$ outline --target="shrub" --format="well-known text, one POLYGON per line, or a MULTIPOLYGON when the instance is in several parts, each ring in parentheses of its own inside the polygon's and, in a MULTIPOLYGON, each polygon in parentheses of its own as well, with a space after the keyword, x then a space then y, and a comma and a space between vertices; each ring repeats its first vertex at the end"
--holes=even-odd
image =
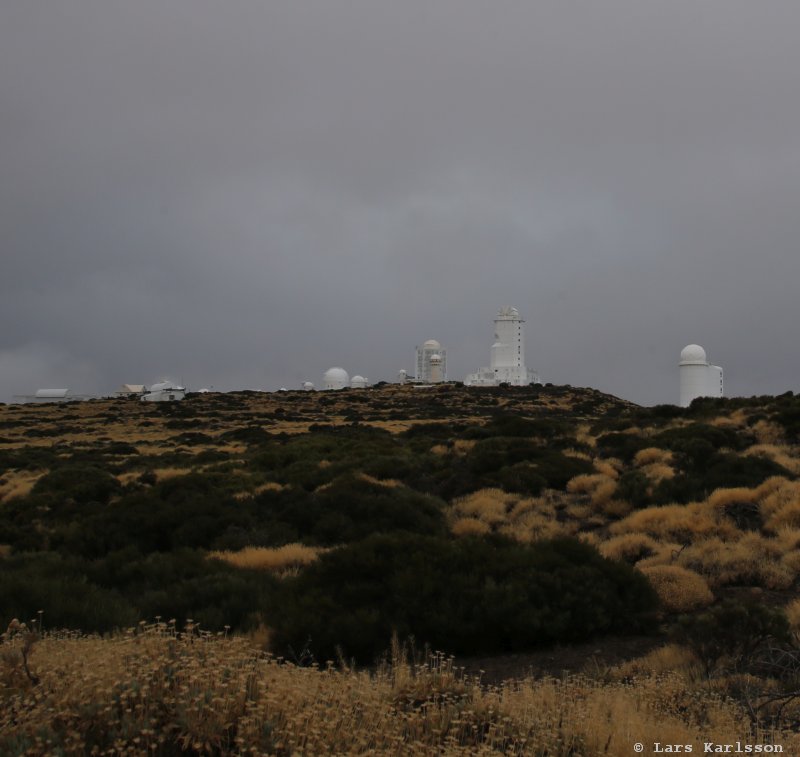
POLYGON ((658 548, 657 542, 646 534, 634 533, 628 533, 615 536, 600 544, 599 549, 602 555, 610 559, 621 560, 633 565, 641 560, 654 554, 658 548))
POLYGON ((670 612, 688 612, 707 606, 713 602, 714 597, 707 583, 703 577, 692 571, 676 565, 661 565, 641 568, 642 572, 648 579, 658 595, 664 608, 670 612))
POLYGON ((463 539, 455 541, 398 535, 374 537, 324 554, 295 579, 290 579, 275 623, 275 652, 283 655, 288 648, 300 649, 310 636, 317 659, 334 658, 337 649, 368 662, 384 648, 392 632, 459 653, 496 653, 527 649, 559 641, 574 641, 613 631, 623 632, 647 629, 656 598, 643 576, 623 564, 603 559, 592 547, 567 539, 522 546, 503 539, 463 539))
POLYGON ((749 662, 764 645, 771 641, 787 643, 790 639, 789 623, 783 612, 751 600, 741 603, 728 600, 699 614, 682 618, 674 628, 672 634, 675 640, 688 646, 701 660, 708 675, 712 673, 720 662, 725 661, 735 670, 746 669, 749 662))

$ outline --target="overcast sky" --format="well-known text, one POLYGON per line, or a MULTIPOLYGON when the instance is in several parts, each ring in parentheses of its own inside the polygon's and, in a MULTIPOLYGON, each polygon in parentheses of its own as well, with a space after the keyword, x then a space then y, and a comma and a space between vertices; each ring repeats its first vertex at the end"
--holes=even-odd
POLYGON ((196 388, 296 388, 336 364, 374 380, 394 380, 399 369, 413 370, 415 345, 434 337, 448 348, 448 375, 456 380, 488 363, 496 310, 513 304, 527 321, 527 361, 546 381, 593 387, 645 404, 677 401, 679 350, 695 341, 725 370, 726 395, 750 395, 800 389, 800 43, 800 4, 795 0, 527 1, 417 0, 225 0, 8 0, 0 8, 0 401, 47 386, 100 393, 169 376, 196 388))

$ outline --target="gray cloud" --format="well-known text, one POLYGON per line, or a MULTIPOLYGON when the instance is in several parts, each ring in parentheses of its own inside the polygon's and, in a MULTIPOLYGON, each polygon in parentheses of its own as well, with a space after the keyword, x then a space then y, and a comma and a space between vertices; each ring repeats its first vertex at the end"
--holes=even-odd
POLYGON ((220 388, 295 386, 336 363, 378 381, 412 366, 414 345, 435 336, 449 348, 450 374, 458 378, 486 362, 495 310, 514 303, 528 320, 528 361, 548 380, 596 387, 646 404, 677 400, 677 353, 695 340, 725 369, 728 394, 749 394, 793 389, 800 365, 796 347, 800 170, 800 106, 796 36, 800 11, 795 2, 730 2, 484 3, 460 0, 430 2, 257 2, 73 0, 70 4, 42 1, 0 7, 0 323, 0 401, 52 382, 83 391, 110 391, 121 382, 147 382, 165 374, 220 388))

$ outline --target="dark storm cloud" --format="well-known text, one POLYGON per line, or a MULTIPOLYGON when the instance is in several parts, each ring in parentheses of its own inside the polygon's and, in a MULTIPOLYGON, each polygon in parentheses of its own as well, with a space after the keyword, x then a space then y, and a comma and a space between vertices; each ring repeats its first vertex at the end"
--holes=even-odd
POLYGON ((412 367, 414 345, 435 336, 449 348, 449 373, 457 379, 487 362, 495 309, 514 303, 528 320, 528 362, 548 380, 596 387, 645 403, 676 401, 678 352, 689 341, 704 344, 711 360, 725 366, 728 394, 747 394, 794 389, 800 362, 796 346, 800 164, 800 100, 796 35, 800 14, 797 3, 706 2, 484 3, 454 0, 431 2, 74 2, 5 3, 0 10, 0 323, 0 400, 49 384, 106 392, 123 382, 149 382, 163 374, 221 388, 296 386, 336 363, 377 381, 412 367))

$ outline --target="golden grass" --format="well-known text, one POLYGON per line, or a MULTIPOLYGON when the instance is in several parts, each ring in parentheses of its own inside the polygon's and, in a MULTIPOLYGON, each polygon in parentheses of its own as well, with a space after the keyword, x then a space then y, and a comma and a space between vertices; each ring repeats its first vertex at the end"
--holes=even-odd
POLYGON ((12 546, 8 544, 0 544, 0 559, 5 559, 11 556, 12 552, 12 546))
MULTIPOLYGON (((654 653, 642 663, 640 675, 605 683, 584 677, 525 679, 490 688, 462 675, 451 659, 437 653, 425 664, 412 666, 395 652, 394 662, 374 672, 294 667, 257 652, 246 640, 198 633, 175 635, 164 625, 106 638, 50 635, 34 646, 30 661, 42 684, 1 690, 6 706, 0 708, 0 751, 11 752, 10 745, 25 744, 30 753, 89 754, 93 738, 116 754, 174 753, 259 754, 547 755, 557 757, 580 754, 630 757, 634 742, 655 743, 760 743, 768 734, 751 732, 745 712, 735 704, 694 684, 687 676, 669 672, 648 676, 646 670, 665 666, 663 659, 684 660, 677 650, 654 653)), ((800 736, 786 732, 773 735, 790 755, 800 749, 800 736)))
POLYGON ((396 479, 381 479, 362 472, 357 475, 358 478, 363 481, 387 488, 394 488, 403 486, 402 482, 396 479))
POLYGON ((599 545, 599 550, 602 555, 611 559, 619 560, 634 564, 643 559, 657 553, 659 546, 655 540, 646 534, 634 533, 627 533, 612 537, 599 545))
POLYGON ((162 481, 178 477, 188 475, 194 471, 190 468, 167 467, 165 468, 156 469, 153 471, 158 481, 162 481))
POLYGON ((759 444, 770 445, 780 445, 785 441, 785 436, 783 428, 777 424, 763 419, 758 421, 753 425, 752 430, 759 444))
POLYGON ((646 576, 658 595, 664 608, 671 612, 687 612, 706 607, 714 601, 714 597, 705 579, 693 571, 687 569, 677 565, 660 565, 641 568, 641 572, 646 576))
POLYGON ((649 447, 641 450, 636 453, 633 460, 635 466, 639 467, 657 464, 670 465, 673 460, 673 453, 669 450, 653 447, 649 447))
POLYGON ((208 553, 209 558, 218 559, 240 568, 270 571, 285 575, 312 563, 317 560, 320 554, 326 550, 297 543, 290 543, 277 548, 259 547, 246 547, 237 551, 213 551, 208 553))
POLYGON ((268 491, 281 491, 286 487, 280 483, 274 482, 265 482, 255 487, 254 489, 237 492, 232 496, 238 501, 243 501, 251 499, 258 495, 268 491))
POLYGON ((31 491, 35 483, 47 472, 42 470, 34 471, 24 471, 10 470, 5 473, 0 481, 0 503, 7 502, 14 499, 27 496, 31 491))
POLYGON ((783 559, 785 556, 780 544, 757 533, 748 533, 734 541, 725 541, 716 537, 703 540, 689 546, 681 552, 677 560, 678 564, 691 569, 707 578, 711 587, 730 585, 745 585, 758 586, 769 589, 786 589, 792 584, 797 574, 796 570, 783 559))
POLYGON ((498 488, 484 488, 464 497, 458 498, 452 503, 456 515, 475 518, 490 526, 499 524, 506 520, 506 515, 518 498, 498 488))
POLYGON ((787 470, 794 474, 800 474, 800 459, 791 453, 789 449, 785 446, 779 446, 774 444, 760 443, 749 447, 743 454, 746 456, 752 456, 766 458, 782 466, 787 470))
POLYGON ((456 536, 480 536, 486 534, 490 531, 490 527, 486 522, 474 517, 461 517, 454 520, 451 525, 451 532, 456 536))
POLYGON ((680 674, 689 679, 699 680, 702 675, 702 667, 696 656, 686 647, 675 644, 666 644, 637 659, 623 663, 611 669, 611 680, 620 680, 665 674, 670 675, 680 674))
POLYGON ((623 470, 624 466, 621 461, 615 458, 602 459, 596 458, 593 462, 593 466, 596 472, 614 480, 618 478, 621 470, 623 470))
POLYGON ((742 534, 731 522, 706 503, 692 503, 685 505, 669 505, 658 507, 651 507, 636 511, 622 520, 611 525, 609 531, 614 535, 629 533, 645 533, 657 539, 674 541, 684 543, 713 535, 722 538, 733 539, 742 534))

